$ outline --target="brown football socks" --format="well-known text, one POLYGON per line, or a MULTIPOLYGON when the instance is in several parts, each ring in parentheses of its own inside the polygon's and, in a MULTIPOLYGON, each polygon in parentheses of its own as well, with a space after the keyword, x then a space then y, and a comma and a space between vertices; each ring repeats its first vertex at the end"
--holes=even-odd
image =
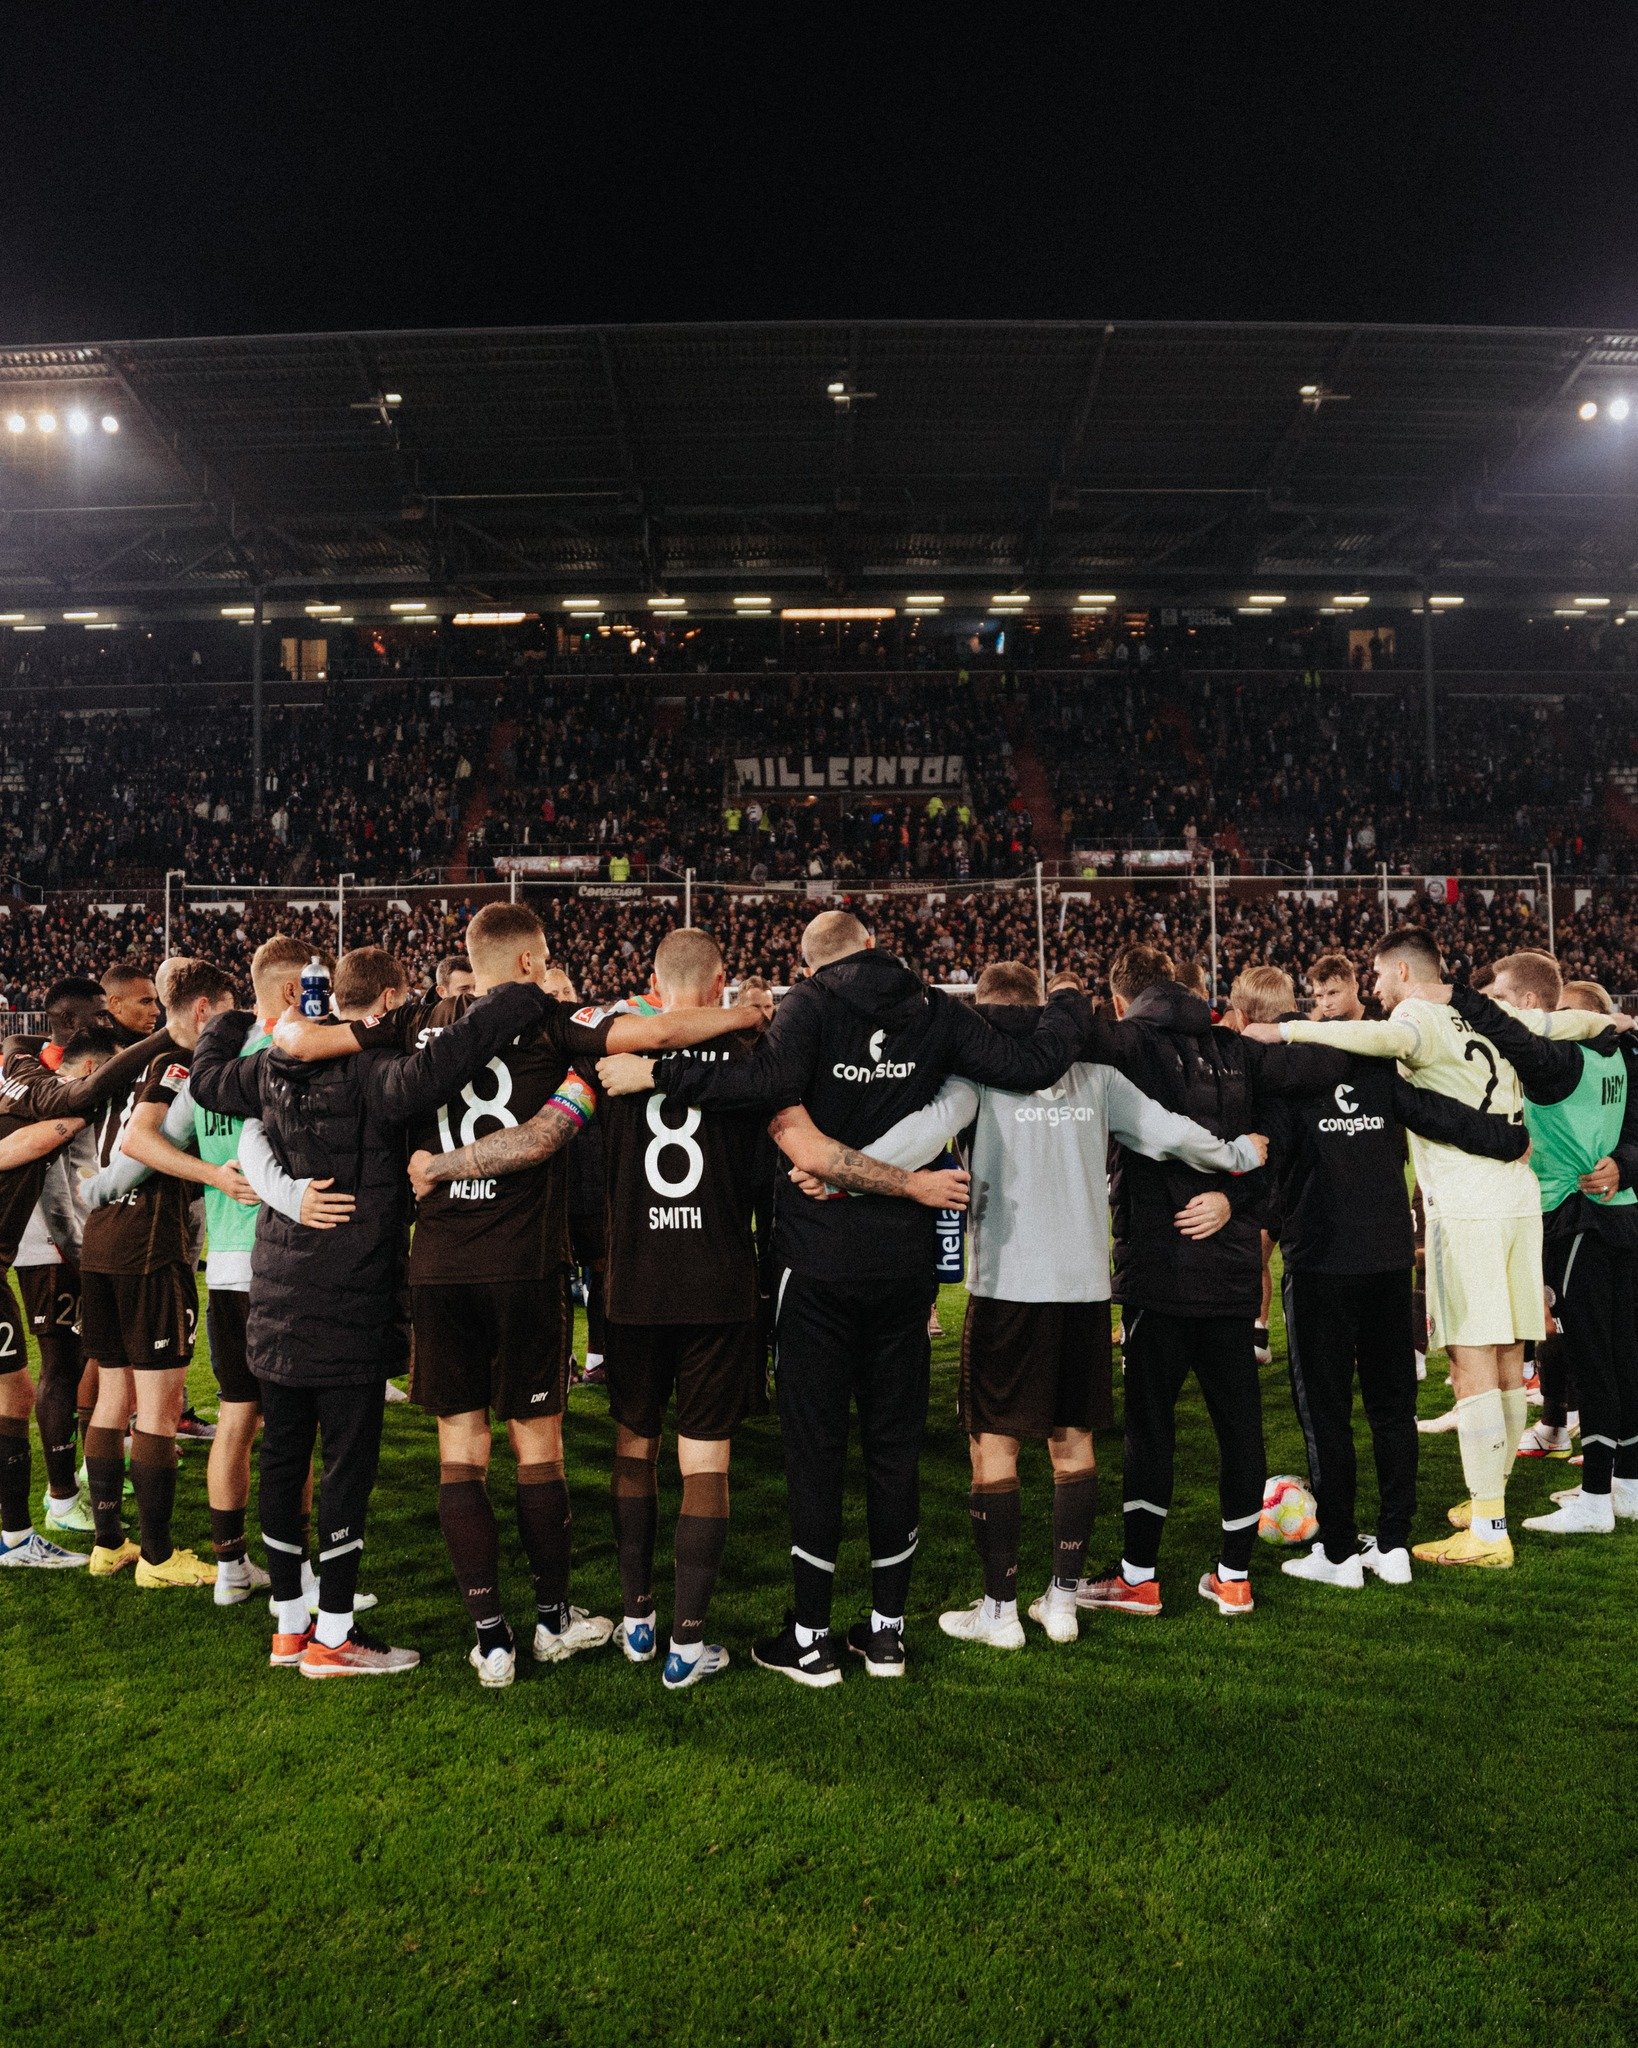
POLYGON ((126 1541, 122 1513, 125 1468, 123 1435, 120 1429, 94 1426, 88 1429, 86 1441, 87 1479, 97 1547, 117 1549, 126 1541))
POLYGON ((41 1364, 36 1402, 36 1419, 40 1436, 49 1492, 56 1501, 72 1500, 77 1494, 76 1470, 79 1446, 75 1425, 75 1402, 80 1370, 77 1344, 47 1337, 40 1345, 41 1364))
POLYGON ((1003 1604, 1015 1600, 1021 1535, 1021 1508, 1019 1483, 1016 1476, 1005 1481, 974 1483, 968 1500, 974 1541, 982 1566, 985 1595, 992 1600, 1003 1604))
POLYGON ((519 1464, 517 1475, 516 1510, 519 1532, 533 1575, 539 1620, 556 1634, 567 1626, 572 1530, 570 1499, 561 1460, 519 1464))
POLYGON ((652 1580, 657 1527, 657 1463, 649 1459, 616 1456, 613 1467, 611 1505, 624 1614, 634 1620, 650 1618, 654 1611, 652 1580))
POLYGON ((23 1535, 32 1527, 29 1513, 30 1461, 29 1425, 26 1417, 0 1417, 0 1531, 15 1538, 23 1535))
POLYGON ((1058 1587, 1068 1589, 1077 1587, 1084 1570, 1085 1556, 1094 1523, 1097 1492, 1097 1477, 1095 1470, 1055 1476, 1053 1500, 1053 1579, 1058 1587))
POLYGON ((485 1474, 481 1467, 448 1461, 440 1465, 439 1518, 460 1595, 473 1622, 481 1651, 512 1647, 512 1636, 502 1611, 499 1589, 499 1537, 497 1520, 488 1494, 485 1474))
POLYGON ((151 1565, 163 1564, 173 1553, 172 1525, 177 1479, 177 1446, 174 1438, 132 1428, 131 1477, 137 1505, 142 1560, 151 1565))
POLYGON ((706 1616, 726 1546, 729 1515, 728 1474, 711 1472, 683 1476, 681 1510, 676 1526, 674 1550, 675 1594, 671 1638, 674 1645, 702 1642, 706 1616))
POLYGON ((247 1553, 246 1522, 247 1510, 243 1507, 226 1509, 210 1506, 209 1514, 213 1555, 218 1563, 232 1563, 244 1559, 247 1553))

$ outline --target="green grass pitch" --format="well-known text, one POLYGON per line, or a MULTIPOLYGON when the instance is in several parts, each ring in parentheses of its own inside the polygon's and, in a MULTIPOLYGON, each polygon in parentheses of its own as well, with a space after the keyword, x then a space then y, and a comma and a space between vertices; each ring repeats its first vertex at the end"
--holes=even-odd
MULTIPOLYGON (((1254 1620, 1224 1622, 1192 1590, 1214 1553, 1213 1457, 1197 1392, 1185 1395, 1178 1495, 1161 1563, 1167 1611, 1158 1622, 1088 1616, 1078 1646, 989 1653, 944 1639, 936 1613, 977 1593, 953 1384, 961 1291, 945 1289, 906 1681, 807 1694, 749 1665, 749 1639, 781 1617, 787 1578, 778 1439, 770 1420, 748 1426, 736 1452, 733 1537, 712 1627, 736 1660, 722 1680, 674 1698, 612 1651, 553 1670, 524 1661, 510 1692, 480 1692, 437 1530, 435 1431, 415 1410, 391 1409, 364 1573, 385 1632, 424 1651, 422 1671, 378 1686, 316 1685, 266 1667, 266 1607, 214 1610, 207 1592, 139 1595, 130 1581, 18 1573, 0 1583, 0 1694, 8 1737, 0 1857, 0 2043, 207 2044, 862 2043, 1294 2048, 1294 2044, 1629 2044, 1638 2034, 1636 1528, 1607 1539, 1523 1539, 1511 1574, 1420 1574, 1413 1588, 1349 1595, 1285 1580, 1259 1545, 1254 1620)), ((605 1500, 612 1434, 601 1395, 583 1390, 570 1403, 579 1601, 615 1613, 619 1597, 605 1500)), ((1044 1454, 1027 1454, 1023 1596, 1045 1583, 1049 1499, 1044 1454)), ((1423 1440, 1421 1530, 1434 1531, 1461 1487, 1453 1437, 1423 1440)), ((1305 1469, 1279 1354, 1264 1378, 1272 1470, 1305 1469)), ((185 1454, 178 1536, 207 1549, 201 1453, 185 1454)), ((857 1493, 839 1581, 839 1619, 857 1614, 866 1584, 857 1493)), ((1560 1463, 1521 1466, 1512 1495, 1517 1518, 1575 1476, 1560 1463)), ((1100 1564, 1118 1555, 1118 1482, 1108 1480, 1093 1549, 1100 1564)), ((514 1540, 506 1586, 516 1622, 531 1611, 514 1540)), ((662 1466, 662 1589, 678 1483, 662 1466)), ((512 1482, 500 1455, 493 1490, 509 1534, 512 1482)), ((1424 1409, 1449 1399, 1437 1370, 1424 1409)), ((194 1392, 214 1400, 202 1354, 194 1392)), ((1118 1437, 1098 1453, 1118 1473, 1118 1437)))

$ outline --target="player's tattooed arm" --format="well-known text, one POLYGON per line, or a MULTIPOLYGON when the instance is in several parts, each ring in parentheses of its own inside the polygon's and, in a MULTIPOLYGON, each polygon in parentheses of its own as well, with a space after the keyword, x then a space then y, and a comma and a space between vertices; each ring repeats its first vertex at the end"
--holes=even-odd
POLYGON ((791 1177, 804 1192, 812 1192, 811 1182, 852 1194, 875 1194, 910 1200, 935 1209, 966 1209, 969 1197, 970 1175, 961 1169, 909 1171, 869 1158, 865 1153, 836 1141, 819 1130, 806 1111, 798 1107, 779 1112, 769 1123, 770 1133, 792 1164, 791 1177))
POLYGON ((0 1172, 6 1172, 35 1162, 54 1153, 84 1128, 85 1119, 68 1117, 38 1121, 23 1127, 0 1142, 0 1172))
POLYGON ((573 1074, 535 1116, 522 1124, 495 1130, 454 1151, 434 1153, 419 1149, 411 1155, 408 1172, 416 1196, 426 1196, 436 1185, 449 1181, 500 1177, 538 1165, 563 1148, 588 1123, 596 1102, 591 1090, 573 1074))

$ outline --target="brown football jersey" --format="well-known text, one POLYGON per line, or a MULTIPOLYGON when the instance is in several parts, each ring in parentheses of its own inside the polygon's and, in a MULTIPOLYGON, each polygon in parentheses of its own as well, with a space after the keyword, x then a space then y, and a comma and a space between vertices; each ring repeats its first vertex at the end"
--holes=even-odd
MULTIPOLYGON (((93 1211, 87 1220, 81 1250, 82 1271, 116 1275, 150 1274, 171 1265, 193 1265, 190 1207, 197 1191, 192 1183, 157 1172, 125 1196, 93 1211)), ((175 1047, 155 1058, 140 1078, 102 1107, 96 1127, 98 1167, 108 1167, 138 1104, 159 1103, 168 1107, 188 1078, 192 1053, 175 1047)))
MULTIPOLYGON (((509 1175, 479 1176, 443 1182, 418 1203, 408 1274, 412 1285, 459 1285, 500 1280, 545 1278, 570 1261, 567 1164, 561 1151, 538 1165, 509 1175)), ((495 1131, 529 1122, 551 1099, 576 1061, 593 1063, 603 1054, 615 1011, 556 1003, 545 1023, 504 1049, 450 1101, 410 1128, 410 1148, 448 1153, 495 1131)), ((354 1028, 362 1045, 373 1048, 391 1045, 408 1052, 461 1017, 475 999, 464 995, 427 1005, 406 1005, 371 1026, 354 1028)))

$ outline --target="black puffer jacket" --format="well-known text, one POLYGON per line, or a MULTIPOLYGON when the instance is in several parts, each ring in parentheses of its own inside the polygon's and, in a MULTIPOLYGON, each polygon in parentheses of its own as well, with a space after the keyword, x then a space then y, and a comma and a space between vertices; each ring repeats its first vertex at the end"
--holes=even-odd
POLYGON ((478 1001, 459 1021, 412 1054, 372 1051, 333 1061, 301 1062, 273 1049, 239 1056, 253 1018, 230 1012, 207 1027, 195 1052, 190 1084, 195 1100, 210 1111, 261 1118, 280 1164, 294 1177, 332 1177, 337 1191, 353 1194, 357 1206, 350 1222, 331 1231, 311 1229, 263 1207, 257 1219, 247 1331, 247 1359, 255 1376, 285 1385, 318 1386, 367 1382, 401 1372, 408 1352, 399 1307, 411 1209, 403 1131, 411 1119, 431 1112, 477 1074, 502 1047, 546 1018, 551 1000, 533 984, 508 984, 478 1001))
MULTIPOLYGON (((1260 1232, 1269 1215, 1270 1169, 1240 1176, 1202 1175, 1177 1162, 1151 1160, 1117 1146, 1111 1188, 1115 1251, 1114 1295, 1124 1305, 1184 1316, 1256 1316, 1260 1306, 1260 1232), (1233 1212, 1227 1225, 1206 1240, 1191 1240, 1176 1229, 1174 1218, 1190 1199, 1211 1189, 1227 1194, 1233 1212)), ((1140 1041, 1122 1058, 1123 1069, 1139 1087, 1170 1110, 1187 1115, 1219 1137, 1231 1138, 1258 1129, 1259 1097, 1292 1095, 1333 1084, 1346 1073, 1346 1058, 1322 1047, 1266 1047, 1212 1023, 1208 1005, 1173 982, 1143 990, 1126 1013, 1125 1029, 1140 1041)))

